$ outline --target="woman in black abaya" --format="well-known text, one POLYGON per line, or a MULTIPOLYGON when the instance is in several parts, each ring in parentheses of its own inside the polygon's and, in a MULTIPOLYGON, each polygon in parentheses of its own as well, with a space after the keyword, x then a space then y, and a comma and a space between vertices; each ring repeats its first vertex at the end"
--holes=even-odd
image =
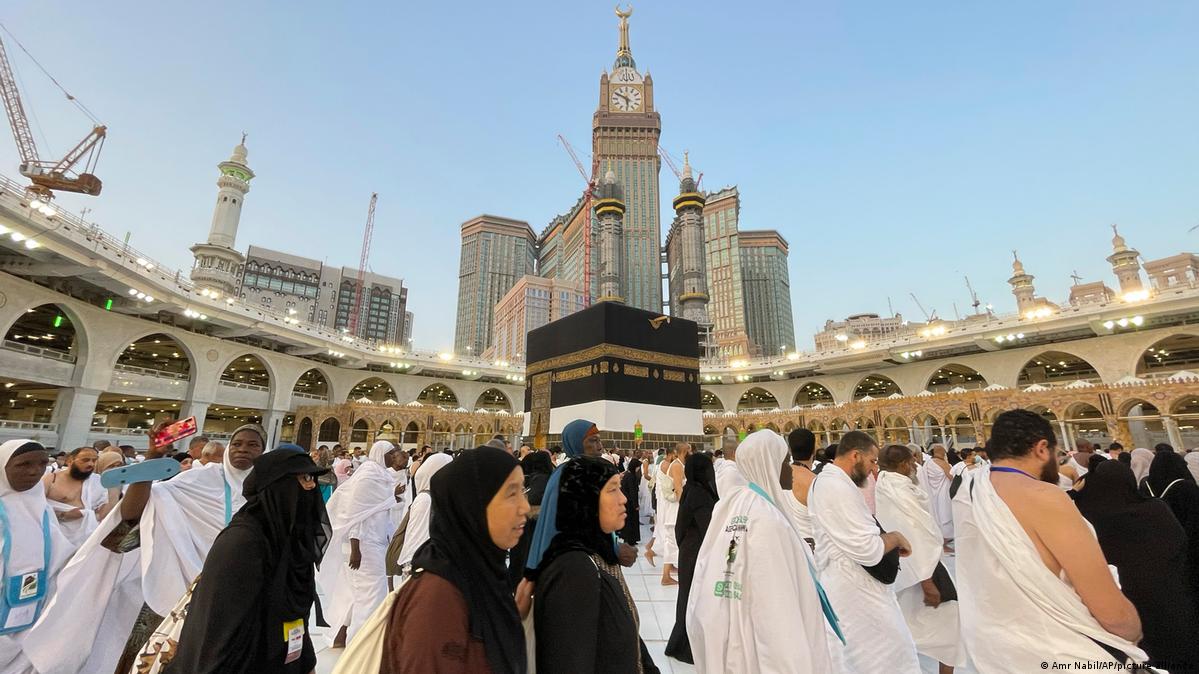
POLYGON ((689 456, 684 467, 686 480, 680 502, 675 532, 679 548, 679 590, 676 605, 676 621, 665 651, 667 655, 681 661, 695 664, 686 630, 686 616, 689 593, 698 554, 710 522, 713 509, 718 499, 714 466, 710 456, 700 453, 694 453, 689 456))
POLYGON ((1186 534, 1168 506, 1160 500, 1139 496, 1132 470, 1119 461, 1103 461, 1084 476, 1078 489, 1071 493, 1080 512, 1092 524, 1107 562, 1117 567, 1122 591, 1135 606, 1141 618, 1144 635, 1140 645, 1150 657, 1150 664, 1167 668, 1171 671, 1191 671, 1199 666, 1199 619, 1196 602, 1188 582, 1187 565, 1188 558, 1186 534))
POLYGON ((332 530, 315 479, 329 470, 316 465, 302 448, 294 445, 284 445, 257 458, 242 488, 247 501, 216 539, 206 559, 184 621, 176 655, 163 671, 169 674, 307 674, 315 669, 316 659, 307 624, 316 597, 315 566, 320 562, 332 530))
POLYGON ((616 533, 626 544, 636 546, 640 541, 640 510, 639 506, 641 479, 641 461, 635 457, 629 461, 627 470, 622 473, 620 484, 621 490, 627 500, 625 525, 616 533))
POLYGON ((1186 533, 1188 541, 1188 566, 1187 573, 1194 596, 1199 596, 1199 488, 1182 455, 1169 451, 1158 451, 1154 456, 1147 475, 1140 485, 1142 495, 1160 499, 1168 505, 1186 533))

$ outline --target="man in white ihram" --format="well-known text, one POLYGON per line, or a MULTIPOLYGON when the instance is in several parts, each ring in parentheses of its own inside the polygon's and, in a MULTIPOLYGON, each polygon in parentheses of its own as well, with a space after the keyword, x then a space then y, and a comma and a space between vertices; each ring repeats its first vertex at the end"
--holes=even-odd
POLYGON ((1091 663, 1111 669, 1119 661, 1145 662, 1147 655, 1136 646, 1141 637, 1141 623, 1135 607, 1120 592, 1093 532, 1070 499, 1058 486, 1057 442, 1049 422, 1034 412, 1016 409, 997 415, 987 447, 994 465, 979 472, 955 494, 954 505, 958 579, 963 639, 979 672, 1005 674, 1023 674, 1048 668, 1073 668, 1075 663, 1091 663))
POLYGON ((393 453, 401 451, 388 441, 380 439, 371 446, 368 457, 334 493, 326 506, 333 533, 319 570, 318 583, 326 598, 324 618, 335 629, 332 647, 339 648, 348 643, 387 594, 386 552, 393 532, 391 512, 396 505, 394 476, 387 469, 393 453))
POLYGON ((845 659, 848 671, 854 674, 913 674, 920 671, 916 647, 891 587, 867 571, 867 567, 884 570, 889 564, 894 574, 895 556, 906 557, 910 552, 910 545, 904 536, 896 532, 883 532, 869 510, 861 489, 878 461, 878 448, 873 438, 862 431, 851 431, 839 440, 835 458, 827 464, 809 489, 808 506, 813 526, 818 573, 840 622, 845 639, 845 659))
POLYGON ((791 470, 787 444, 776 432, 765 429, 752 434, 738 447, 737 464, 748 484, 720 495, 696 561, 686 622, 697 672, 762 672, 800 674, 824 674, 835 671, 829 649, 826 620, 834 621, 829 608, 823 605, 806 544, 799 538, 782 506, 789 494, 791 470))
POLYGON ((961 641, 958 603, 952 581, 941 561, 943 545, 942 533, 934 518, 927 493, 918 480, 915 454, 909 446, 889 445, 880 451, 879 462, 880 469, 876 491, 877 518, 884 529, 901 533, 911 544, 911 555, 903 560, 893 587, 901 610, 919 652, 938 661, 940 674, 952 674, 954 668, 966 665, 966 653, 961 641))

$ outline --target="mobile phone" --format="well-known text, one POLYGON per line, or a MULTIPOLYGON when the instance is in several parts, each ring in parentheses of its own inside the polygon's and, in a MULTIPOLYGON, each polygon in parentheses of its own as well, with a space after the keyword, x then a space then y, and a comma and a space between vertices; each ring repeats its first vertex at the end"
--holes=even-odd
POLYGON ((192 416, 168 425, 156 434, 153 438, 154 445, 158 447, 164 447, 189 436, 193 435, 198 432, 196 418, 192 416))

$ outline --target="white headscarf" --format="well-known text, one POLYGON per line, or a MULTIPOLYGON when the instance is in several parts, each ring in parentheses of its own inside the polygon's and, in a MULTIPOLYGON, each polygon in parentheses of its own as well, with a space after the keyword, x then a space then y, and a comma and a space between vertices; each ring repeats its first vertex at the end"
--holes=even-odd
POLYGON ((426 458, 414 475, 415 488, 418 495, 422 492, 427 491, 430 487, 431 480, 434 474, 446 465, 452 462, 452 457, 446 453, 439 452, 426 458))
POLYGON ((775 505, 781 509, 786 502, 783 497, 794 498, 791 494, 784 491, 780 483, 780 479, 783 461, 788 456, 789 450, 785 440, 778 434, 768 429, 762 429, 751 434, 738 446, 736 464, 744 478, 757 486, 768 495, 775 505))
POLYGON ((1135 477, 1138 487, 1143 479, 1147 476, 1155 454, 1151 450, 1144 448, 1136 448, 1131 452, 1130 461, 1130 467, 1135 477))
POLYGON ((368 461, 373 462, 385 469, 388 468, 386 457, 387 454, 395 449, 395 445, 389 441, 383 440, 377 440, 371 447, 368 454, 368 461))
POLYGON ((1190 472, 1197 482, 1199 482, 1199 450, 1190 450, 1184 457, 1190 472))
POLYGON ((11 531, 12 543, 9 558, 10 569, 4 569, 6 576, 44 568, 44 552, 42 522, 48 507, 44 489, 40 482, 25 491, 17 491, 9 483, 5 469, 18 450, 28 444, 39 444, 29 439, 13 439, 0 444, 0 498, 6 511, 11 531))

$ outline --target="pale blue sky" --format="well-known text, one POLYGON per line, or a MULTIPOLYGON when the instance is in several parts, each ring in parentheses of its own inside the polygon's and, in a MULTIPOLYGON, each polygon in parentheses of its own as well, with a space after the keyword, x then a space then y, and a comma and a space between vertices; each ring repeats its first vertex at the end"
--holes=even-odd
MULTIPOLYGON (((1040 292, 1058 301, 1066 295, 1071 272, 1116 284, 1106 262, 1112 221, 1149 260, 1198 247, 1187 229, 1199 223, 1199 4, 1192 2, 1129 3, 1092 1, 973 3, 658 2, 637 4, 631 22, 632 49, 640 70, 653 73, 664 146, 677 156, 688 148, 709 189, 736 183, 743 193, 742 228, 778 228, 791 243, 791 278, 797 341, 804 350, 825 320, 863 311, 887 312, 887 295, 907 318, 921 318, 908 292, 945 317, 970 310, 963 275, 1001 312, 1015 310, 1007 285, 1011 249, 1017 247, 1040 292)), ((461 221, 483 212, 525 219, 538 231, 576 200, 583 183, 554 137, 560 132, 586 152, 600 72, 612 64, 618 35, 609 2, 438 3, 330 2, 81 3, 64 0, 9 0, 0 18, 111 130, 98 173, 106 185, 100 198, 62 197, 63 208, 90 207, 100 225, 171 266, 189 267, 189 244, 206 238, 217 169, 245 129, 256 178, 243 215, 237 248, 257 243, 341 265, 357 265, 368 194, 380 193, 371 268, 407 280, 419 347, 452 346, 461 221)), ((48 155, 59 155, 88 132, 88 121, 48 88, 45 79, 9 44, 48 155)), ((16 153, 10 135, 0 132, 0 173, 16 177, 16 153)), ((663 168, 663 195, 674 193, 675 177, 663 168)))

